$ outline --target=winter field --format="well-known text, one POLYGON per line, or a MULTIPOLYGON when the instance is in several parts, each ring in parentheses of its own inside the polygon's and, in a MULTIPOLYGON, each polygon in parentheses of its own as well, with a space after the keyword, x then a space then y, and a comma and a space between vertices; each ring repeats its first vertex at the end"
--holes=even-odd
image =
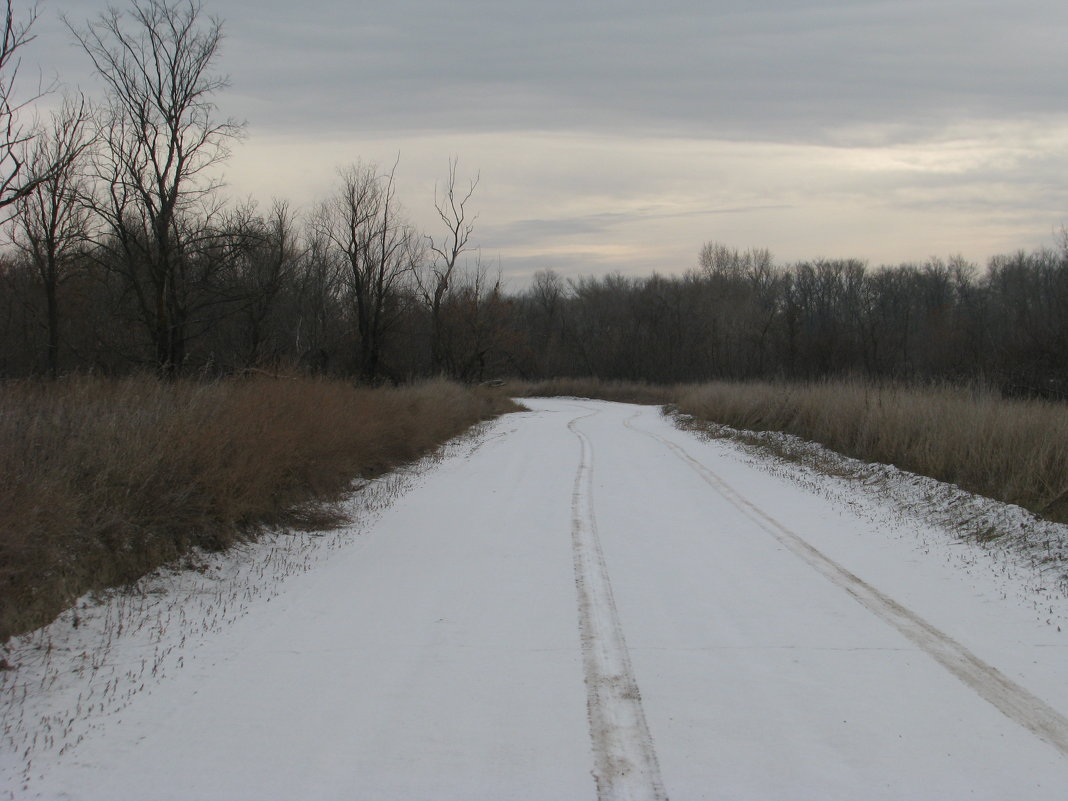
MULTIPOLYGON (((974 503, 930 481, 883 475, 868 482, 834 477, 678 428, 655 407, 568 399, 525 399, 530 411, 505 416, 448 445, 438 457, 371 482, 351 500, 352 526, 324 533, 283 533, 142 581, 138 591, 80 603, 47 628, 8 643, 0 676, 0 799, 183 799, 1063 799, 1068 785, 1068 608, 1063 577, 1025 549, 963 542, 939 524, 946 506, 974 503)), ((1017 511, 979 504, 1010 522, 1017 511)), ((1042 531, 1064 539, 1063 525, 1042 531)))

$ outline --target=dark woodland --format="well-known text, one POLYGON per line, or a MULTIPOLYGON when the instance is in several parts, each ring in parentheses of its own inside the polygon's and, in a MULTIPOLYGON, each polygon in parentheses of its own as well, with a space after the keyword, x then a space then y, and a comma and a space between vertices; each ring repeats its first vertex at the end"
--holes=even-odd
POLYGON ((843 375, 896 380, 983 380, 1011 394, 1063 397, 1068 393, 1068 239, 1049 249, 998 255, 982 266, 955 257, 881 267, 846 258, 779 263, 764 249, 738 250, 712 241, 695 253, 694 263, 656 265, 662 272, 645 277, 615 275, 570 279, 566 262, 518 286, 508 286, 478 258, 477 235, 478 178, 462 177, 454 160, 439 183, 435 201, 441 222, 437 230, 419 231, 407 220, 393 169, 358 161, 342 169, 314 208, 229 201, 213 176, 245 130, 214 105, 227 80, 215 70, 222 28, 194 2, 136 0, 125 10, 109 10, 87 23, 67 23, 105 90, 99 99, 50 92, 50 119, 33 113, 43 98, 17 99, 19 51, 32 37, 32 21, 8 12, 0 63, 0 205, 7 244, 0 259, 0 378, 89 373, 110 376, 137 372, 210 377, 256 371, 294 370, 348 377, 371 384, 442 375, 469 383, 501 378, 592 377, 661 383, 718 379, 808 379, 843 375))

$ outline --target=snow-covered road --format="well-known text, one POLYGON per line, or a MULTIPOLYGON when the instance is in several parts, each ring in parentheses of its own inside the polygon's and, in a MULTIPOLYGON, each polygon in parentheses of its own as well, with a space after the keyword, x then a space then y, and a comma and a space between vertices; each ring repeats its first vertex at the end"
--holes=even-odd
MULTIPOLYGON (((838 503, 818 486, 788 480, 726 441, 705 441, 675 428, 652 407, 556 399, 527 401, 532 410, 496 421, 478 445, 437 464, 367 530, 270 594, 250 599, 235 620, 175 646, 181 668, 151 679, 119 708, 79 708, 92 723, 78 745, 62 750, 54 741, 0 754, 0 774, 13 798, 107 799, 465 799, 1059 799, 1068 797, 1068 634, 987 566, 964 572, 951 549, 969 547, 920 534, 869 499, 838 503)), ((12 678, 3 691, 32 707, 35 693, 12 678)), ((137 653, 116 642, 108 659, 134 661, 137 653)))

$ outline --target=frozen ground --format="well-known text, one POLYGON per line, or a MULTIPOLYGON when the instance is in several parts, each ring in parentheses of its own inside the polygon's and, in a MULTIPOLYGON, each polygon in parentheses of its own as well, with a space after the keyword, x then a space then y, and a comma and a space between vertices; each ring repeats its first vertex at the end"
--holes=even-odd
POLYGON ((319 536, 278 534, 231 556, 203 557, 195 569, 156 576, 132 594, 80 605, 48 628, 11 644, 2 655, 15 669, 0 672, 0 797, 60 799, 700 799, 1063 799, 1068 782, 1068 609, 1058 579, 1031 553, 965 544, 909 509, 910 491, 928 502, 938 492, 909 484, 888 501, 885 483, 827 478, 807 468, 760 457, 729 440, 705 440, 675 428, 652 407, 560 399, 529 401, 532 412, 510 415, 447 450, 443 458, 369 486, 353 500, 354 526, 319 536))

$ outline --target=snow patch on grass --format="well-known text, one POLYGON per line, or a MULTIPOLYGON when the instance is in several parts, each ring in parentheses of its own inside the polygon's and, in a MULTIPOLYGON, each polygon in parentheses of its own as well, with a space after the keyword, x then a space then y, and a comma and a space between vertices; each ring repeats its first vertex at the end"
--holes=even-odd
POLYGON ((987 573, 1006 579, 1004 591, 1018 594, 1046 624, 1068 631, 1068 524, 1046 521, 1023 508, 968 492, 955 485, 903 470, 895 466, 868 462, 844 456, 821 445, 782 432, 741 430, 668 410, 677 427, 711 438, 731 442, 747 455, 747 461, 852 509, 858 516, 868 519, 885 518, 889 510, 901 525, 885 528, 894 535, 916 537, 918 548, 927 555, 936 554, 967 571, 987 573))
POLYGON ((491 424, 482 423, 417 462, 370 480, 359 481, 339 508, 348 521, 344 526, 318 531, 274 530, 218 553, 199 549, 149 574, 128 587, 88 593, 48 625, 0 644, 0 785, 9 788, 0 798, 16 798, 16 787, 28 792, 35 778, 35 760, 61 756, 100 729, 104 721, 119 716, 137 695, 151 692, 163 679, 196 663, 198 644, 247 615, 256 606, 272 602, 289 589, 294 578, 313 571, 341 549, 360 547, 361 536, 391 506, 419 483, 429 470, 445 458, 468 455, 480 447, 491 424))

